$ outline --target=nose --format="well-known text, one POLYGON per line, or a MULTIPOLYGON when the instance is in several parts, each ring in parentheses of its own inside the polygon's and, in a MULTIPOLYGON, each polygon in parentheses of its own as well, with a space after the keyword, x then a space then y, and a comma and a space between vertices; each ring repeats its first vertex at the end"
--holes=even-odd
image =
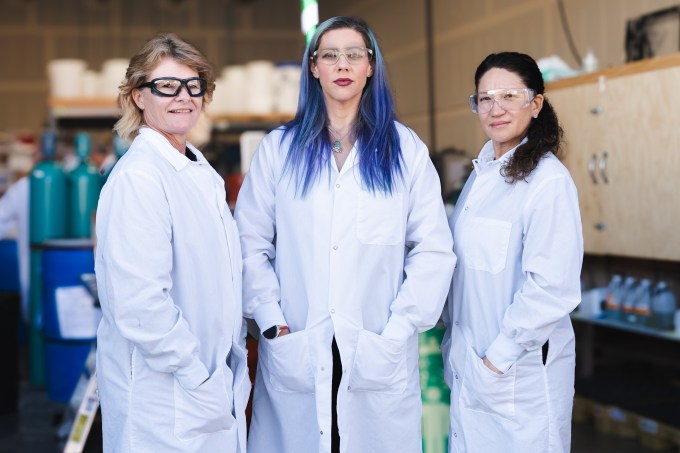
POLYGON ((186 99, 191 97, 189 91, 187 84, 186 83, 181 85, 180 90, 176 97, 177 98, 179 98, 186 99))
POLYGON ((349 62, 345 54, 341 52, 336 63, 336 65, 340 68, 346 68, 349 66, 349 62))
POLYGON ((496 116, 494 115, 504 114, 506 111, 501 105, 499 100, 495 97, 491 99, 493 99, 493 103, 490 111, 489 112, 490 114, 496 116))

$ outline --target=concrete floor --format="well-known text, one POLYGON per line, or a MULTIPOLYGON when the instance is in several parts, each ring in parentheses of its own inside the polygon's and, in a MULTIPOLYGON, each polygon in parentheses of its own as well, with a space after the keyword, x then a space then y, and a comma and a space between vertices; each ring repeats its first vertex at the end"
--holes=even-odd
MULTIPOLYGON (((49 400, 44 391, 33 390, 28 384, 21 384, 19 407, 18 414, 0 415, 0 453, 57 453, 63 450, 64 441, 59 439, 57 433, 63 417, 64 405, 55 403, 49 400)), ((643 448, 637 439, 624 439, 611 435, 603 434, 595 430, 593 424, 589 422, 574 423, 573 432, 572 453, 677 453, 676 449, 662 450, 653 450, 643 448)), ((101 425, 94 424, 84 452, 89 453, 96 453, 101 452, 101 425)))

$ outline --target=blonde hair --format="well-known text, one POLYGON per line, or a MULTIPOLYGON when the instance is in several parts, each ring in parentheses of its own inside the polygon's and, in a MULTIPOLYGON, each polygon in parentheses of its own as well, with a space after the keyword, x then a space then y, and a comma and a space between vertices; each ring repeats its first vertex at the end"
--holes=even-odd
POLYGON ((170 32, 158 35, 146 43, 143 47, 131 60, 124 80, 119 87, 118 104, 123 114, 114 126, 114 131, 124 140, 129 142, 133 140, 144 123, 143 111, 138 107, 134 101, 132 94, 146 79, 151 72, 155 69, 162 59, 168 57, 197 71, 198 75, 207 80, 207 90, 203 98, 203 109, 211 101, 215 86, 215 77, 212 64, 193 46, 170 32))

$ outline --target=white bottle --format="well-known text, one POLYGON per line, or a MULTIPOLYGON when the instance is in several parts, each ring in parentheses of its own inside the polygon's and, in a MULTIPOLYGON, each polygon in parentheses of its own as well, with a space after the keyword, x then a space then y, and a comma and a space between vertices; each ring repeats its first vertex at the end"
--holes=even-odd
POLYGON ((605 302, 605 318, 613 320, 621 320, 621 311, 620 300, 622 284, 623 280, 621 276, 615 273, 612 277, 608 286, 605 302))
POLYGON ((586 73, 597 71, 599 68, 599 62, 597 58, 590 49, 585 56, 582 61, 582 71, 586 73))
POLYGON ((645 278, 641 280, 636 292, 636 297, 634 309, 635 319, 635 323, 644 326, 650 325, 651 315, 652 291, 650 279, 645 278))
POLYGON ((635 323, 635 317, 634 308, 638 284, 636 285, 635 277, 629 276, 624 281, 622 291, 621 302, 622 320, 626 322, 635 323))
POLYGON ((676 297, 669 289, 665 281, 659 281, 656 287, 656 293, 653 300, 652 310, 654 321, 654 326, 664 330, 673 330, 674 314, 677 306, 676 297))

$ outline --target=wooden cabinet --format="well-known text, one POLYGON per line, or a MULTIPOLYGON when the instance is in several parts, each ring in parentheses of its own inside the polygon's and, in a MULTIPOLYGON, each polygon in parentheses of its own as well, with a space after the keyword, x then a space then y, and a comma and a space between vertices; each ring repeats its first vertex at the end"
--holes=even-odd
POLYGON ((555 108, 565 131, 566 145, 562 160, 569 169, 578 188, 586 253, 670 260, 680 260, 680 53, 669 56, 634 63, 571 79, 555 82, 547 87, 547 96, 555 108))

